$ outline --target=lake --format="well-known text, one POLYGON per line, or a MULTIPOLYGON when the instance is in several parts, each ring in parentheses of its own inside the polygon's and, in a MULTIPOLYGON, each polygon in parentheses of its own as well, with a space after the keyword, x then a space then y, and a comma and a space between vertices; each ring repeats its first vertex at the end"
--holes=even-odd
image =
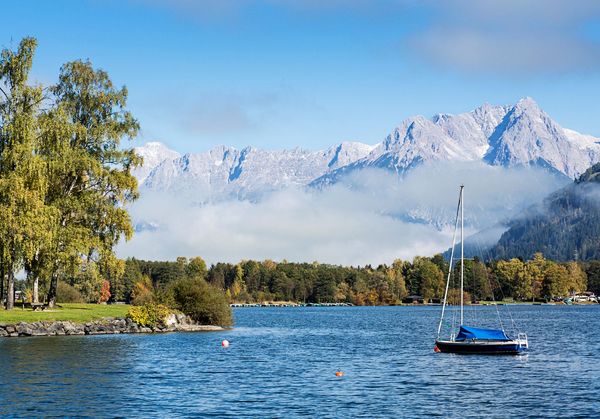
MULTIPOLYGON (((526 356, 491 356, 435 354, 433 347, 440 307, 235 308, 236 328, 227 332, 53 337, 0 339, 0 416, 72 416, 181 417, 185 416, 254 417, 513 417, 600 417, 600 339, 599 332, 600 306, 510 306, 513 318, 529 335, 531 351, 526 356), (225 350, 219 343, 226 338, 232 344, 225 350), (336 370, 344 371, 344 377, 335 377, 336 370)), ((473 312, 482 319, 494 317, 494 308, 476 307, 473 312)))

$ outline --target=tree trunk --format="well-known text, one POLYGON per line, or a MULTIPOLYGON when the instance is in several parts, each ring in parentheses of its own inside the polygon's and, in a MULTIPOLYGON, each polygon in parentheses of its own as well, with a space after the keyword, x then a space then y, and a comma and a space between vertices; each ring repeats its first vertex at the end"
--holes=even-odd
POLYGON ((8 274, 7 294, 6 299, 7 301, 6 306, 6 310, 10 310, 14 308, 14 295, 15 297, 14 288, 14 274, 13 270, 9 267, 8 274))
POLYGON ((5 288, 5 268, 4 264, 0 261, 0 305, 4 304, 5 288))
POLYGON ((39 303, 39 278, 37 277, 36 276, 33 282, 33 303, 39 303))
POLYGON ((58 277, 56 273, 51 274, 51 279, 49 288, 48 292, 47 303, 50 308, 54 307, 56 303, 57 289, 58 277))

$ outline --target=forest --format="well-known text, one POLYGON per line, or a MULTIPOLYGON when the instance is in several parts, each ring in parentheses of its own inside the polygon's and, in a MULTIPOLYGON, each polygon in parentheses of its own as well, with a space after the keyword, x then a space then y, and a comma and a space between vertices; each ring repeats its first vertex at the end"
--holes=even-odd
MULTIPOLYGON (((438 301, 442 298, 449 268, 448 261, 438 254, 432 257, 417 257, 410 261, 397 260, 388 265, 347 267, 320 263, 301 263, 266 261, 242 261, 236 264, 226 263, 217 263, 208 267, 201 257, 189 258, 181 257, 172 262, 147 261, 130 258, 126 260, 123 276, 111 278, 111 300, 139 303, 149 294, 160 295, 169 289, 170 285, 188 277, 202 277, 215 288, 223 290, 231 303, 244 303, 278 301, 290 301, 306 303, 346 302, 358 305, 393 305, 408 301, 406 297, 417 296, 426 301, 438 301)), ((559 263, 546 259, 538 253, 531 260, 525 261, 518 259, 502 260, 485 263, 477 259, 465 260, 464 273, 465 289, 469 301, 512 299, 522 301, 542 301, 588 290, 600 294, 600 261, 559 263)), ((461 267, 459 262, 452 269, 451 275, 450 300, 456 296, 461 267)))
POLYGON ((542 252, 545 256, 554 260, 566 261, 574 259, 586 261, 600 259, 600 253, 600 185, 600 163, 597 163, 580 176, 575 182, 551 194, 541 203, 530 208, 514 220, 509 223, 509 228, 501 237, 497 244, 490 249, 486 251, 486 257, 495 258, 509 258, 516 257, 531 258, 537 252, 542 252))

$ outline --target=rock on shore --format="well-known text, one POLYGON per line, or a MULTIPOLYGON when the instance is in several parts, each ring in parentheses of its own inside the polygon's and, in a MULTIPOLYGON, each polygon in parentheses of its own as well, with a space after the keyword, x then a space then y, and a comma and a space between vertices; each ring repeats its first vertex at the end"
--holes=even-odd
POLYGON ((114 334, 133 333, 158 333, 182 331, 190 332, 195 331, 214 331, 223 330, 221 326, 199 325, 188 317, 182 314, 170 314, 166 320, 165 326, 155 327, 146 327, 138 325, 130 319, 114 318, 106 318, 102 320, 84 323, 77 323, 69 321, 42 321, 31 323, 22 322, 15 324, 6 324, 0 323, 0 337, 41 336, 84 335, 114 334))

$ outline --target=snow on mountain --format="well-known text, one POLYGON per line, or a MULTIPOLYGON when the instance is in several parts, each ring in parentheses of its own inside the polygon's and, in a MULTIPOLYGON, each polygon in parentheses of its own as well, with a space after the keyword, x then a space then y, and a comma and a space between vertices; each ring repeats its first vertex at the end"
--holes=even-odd
POLYGON ((508 111, 489 139, 490 148, 483 159, 493 165, 499 165, 508 167, 520 165, 540 165, 555 169, 571 178, 575 178, 600 159, 600 145, 582 141, 576 133, 567 134, 563 128, 555 122, 529 97, 521 100, 508 111))
POLYGON ((252 147, 248 147, 241 150, 220 146, 203 153, 186 154, 172 159, 165 159, 150 172, 143 182, 143 188, 160 191, 172 191, 186 194, 197 202, 213 201, 228 198, 250 199, 255 200, 265 193, 291 186, 304 187, 312 180, 329 171, 345 165, 363 157, 372 150, 372 146, 356 142, 346 142, 322 151, 311 151, 298 148, 290 150, 263 150, 252 147))
POLYGON ((160 142, 148 142, 143 146, 134 148, 136 153, 143 158, 143 165, 137 168, 133 172, 134 176, 138 179, 139 184, 142 184, 151 171, 161 163, 166 160, 170 160, 180 157, 179 153, 170 149, 160 142))
POLYGON ((509 167, 540 166, 574 179, 600 159, 600 139, 585 135, 563 128, 549 117, 531 98, 524 98, 512 106, 496 106, 485 104, 475 110, 457 115, 439 114, 430 119, 420 116, 407 118, 378 145, 372 146, 357 142, 344 142, 321 151, 313 151, 297 148, 290 150, 265 150, 249 147, 239 150, 221 145, 206 152, 181 155, 159 143, 149 143, 135 150, 144 157, 144 166, 134 172, 144 189, 162 191, 186 192, 196 203, 231 198, 255 200, 267 192, 292 186, 303 187, 308 185, 321 188, 337 182, 344 175, 368 168, 383 168, 403 175, 422 164, 436 162, 481 162, 487 165, 509 167))
POLYGON ((337 182, 341 176, 367 168, 386 168, 402 174, 424 163, 448 161, 482 161, 489 165, 506 167, 539 166, 553 170, 571 178, 575 178, 600 159, 600 139, 564 129, 554 121, 530 98, 525 98, 512 106, 494 106, 486 104, 470 112, 457 115, 439 114, 430 119, 421 116, 411 117, 405 120, 387 136, 385 140, 366 157, 317 178, 310 184, 321 187, 337 182))
POLYGON ((344 142, 330 148, 325 152, 327 160, 329 160, 328 167, 333 170, 347 165, 368 155, 371 151, 377 147, 358 142, 344 142))

